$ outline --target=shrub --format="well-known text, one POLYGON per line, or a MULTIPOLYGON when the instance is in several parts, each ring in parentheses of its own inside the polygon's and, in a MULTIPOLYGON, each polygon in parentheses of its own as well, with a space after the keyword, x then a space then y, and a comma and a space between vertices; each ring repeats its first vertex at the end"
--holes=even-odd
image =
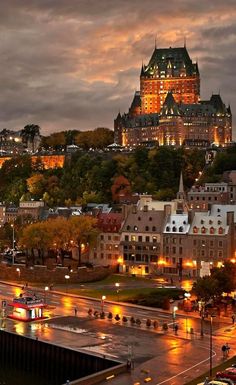
POLYGON ((111 320, 112 320, 113 316, 111 312, 109 312, 108 315, 108 319, 111 320))
POLYGON ((116 314, 115 319, 117 321, 121 320, 120 319, 120 318, 119 314, 116 314))
POLYGON ((122 321, 122 322, 126 323, 128 320, 126 316, 123 316, 122 321))
POLYGON ((166 331, 168 330, 168 324, 167 323, 163 323, 162 328, 165 332, 166 331))
POLYGON ((98 318, 99 314, 99 312, 98 311, 94 311, 94 317, 97 318, 98 318))
POLYGON ((135 324, 135 320, 133 316, 131 316, 130 321, 131 324, 135 324))
POLYGON ((151 319, 147 319, 146 322, 146 326, 149 327, 151 326, 151 319))
POLYGON ((93 312, 94 311, 90 308, 89 307, 88 314, 90 316, 91 316, 93 312))
POLYGON ((138 317, 136 320, 136 323, 139 327, 141 325, 141 321, 138 317))
POLYGON ((105 312, 101 312, 100 314, 100 318, 103 319, 105 318, 105 312))
POLYGON ((155 329, 159 328, 158 327, 158 321, 155 320, 153 323, 154 330, 155 329))

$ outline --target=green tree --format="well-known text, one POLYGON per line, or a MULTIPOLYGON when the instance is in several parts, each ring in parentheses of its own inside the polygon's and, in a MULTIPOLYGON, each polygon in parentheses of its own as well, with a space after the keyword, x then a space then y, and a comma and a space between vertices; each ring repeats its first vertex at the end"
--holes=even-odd
POLYGON ((32 151, 34 154, 35 150, 35 138, 40 135, 40 129, 39 125, 33 124, 27 124, 21 132, 22 141, 28 146, 29 141, 32 145, 32 151))

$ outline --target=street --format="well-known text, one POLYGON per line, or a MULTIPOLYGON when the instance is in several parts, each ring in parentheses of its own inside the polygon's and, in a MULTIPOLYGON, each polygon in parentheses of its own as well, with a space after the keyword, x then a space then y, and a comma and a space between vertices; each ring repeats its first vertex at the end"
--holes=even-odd
MULTIPOLYGON (((38 321, 27 323, 7 319, 4 326, 9 330, 21 334, 77 349, 84 349, 91 352, 124 361, 131 357, 135 367, 130 374, 122 375, 109 381, 112 385, 131 384, 144 379, 145 375, 150 376, 156 385, 166 384, 177 385, 182 385, 191 379, 196 377, 209 369, 209 320, 204 321, 204 337, 200 337, 201 325, 201 320, 188 314, 177 314, 173 320, 173 313, 155 309, 146 309, 141 307, 117 303, 109 303, 105 300, 103 304, 98 300, 79 298, 66 293, 60 294, 49 291, 45 292, 41 291, 39 296, 43 296, 48 306, 47 314, 50 318, 44 321, 38 321), (100 312, 102 305, 105 313, 112 312, 113 320, 104 319, 95 319, 93 316, 89 317, 88 312, 89 307, 100 312), (121 320, 117 322, 113 318, 116 314, 141 320, 141 326, 131 326, 129 320, 125 325, 121 320), (147 328, 146 323, 147 318, 158 321, 159 326, 156 331, 153 327, 147 328), (167 332, 163 332, 162 323, 167 323, 169 327, 167 332), (174 323, 178 325, 178 331, 176 336, 173 328, 174 323), (76 306, 78 310, 76 316, 74 310, 76 306), (189 333, 192 327, 194 333, 189 333)), ((236 345, 233 340, 236 330, 227 322, 213 319, 213 366, 222 361, 221 352, 222 343, 229 342, 233 356, 236 345)), ((22 292, 21 288, 0 283, 0 298, 9 300, 22 292)), ((28 290, 37 294, 37 288, 28 290)))

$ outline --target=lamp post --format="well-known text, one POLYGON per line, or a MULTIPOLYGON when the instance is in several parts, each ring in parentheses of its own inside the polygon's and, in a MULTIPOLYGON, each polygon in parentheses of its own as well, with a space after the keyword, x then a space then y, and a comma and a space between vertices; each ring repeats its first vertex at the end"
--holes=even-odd
POLYGON ((116 291, 118 298, 118 303, 119 301, 119 290, 120 284, 119 283, 115 283, 116 291))
POLYGON ((107 296, 103 295, 101 301, 101 311, 103 314, 104 310, 104 303, 106 299, 106 297, 107 296))
MULTIPOLYGON (((189 292, 187 292, 183 295, 185 296, 186 310, 187 312, 189 309, 189 304, 188 300, 189 302, 191 295, 189 292)), ((186 333, 188 333, 188 319, 186 315, 186 333)))
POLYGON ((175 328, 175 323, 176 315, 176 311, 179 309, 177 308, 179 307, 175 306, 174 305, 172 314, 173 320, 173 331, 175 328))
POLYGON ((210 316, 210 361, 209 359, 210 365, 210 369, 209 373, 211 378, 212 376, 212 346, 213 348, 212 344, 213 340, 212 342, 212 337, 213 327, 212 329, 213 323, 213 318, 216 316, 212 314, 210 316))
POLYGON ((46 305, 46 299, 47 299, 46 295, 48 290, 49 290, 49 287, 47 286, 46 285, 44 289, 45 291, 45 296, 44 301, 46 305))
POLYGON ((65 275, 66 285, 66 291, 68 294, 68 282, 70 278, 70 276, 69 275, 65 275))
POLYGON ((15 249, 15 234, 14 223, 11 224, 12 230, 12 265, 14 265, 15 249))

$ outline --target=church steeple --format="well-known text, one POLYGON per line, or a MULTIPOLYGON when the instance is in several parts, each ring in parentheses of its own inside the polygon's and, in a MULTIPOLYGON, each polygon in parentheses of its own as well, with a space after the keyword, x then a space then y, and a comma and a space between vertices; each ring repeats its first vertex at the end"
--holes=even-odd
POLYGON ((185 199, 185 195, 183 181, 183 175, 181 170, 179 185, 179 190, 177 194, 177 199, 185 200, 183 199, 185 199))

